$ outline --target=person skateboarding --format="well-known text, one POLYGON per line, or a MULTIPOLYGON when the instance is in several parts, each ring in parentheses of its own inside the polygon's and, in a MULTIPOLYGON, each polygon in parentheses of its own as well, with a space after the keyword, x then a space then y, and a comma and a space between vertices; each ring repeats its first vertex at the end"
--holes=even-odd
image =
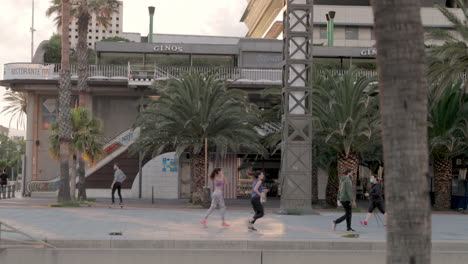
POLYGON ((112 203, 110 206, 110 208, 114 207, 115 203, 114 194, 115 196, 115 191, 117 190, 119 197, 120 202, 119 205, 122 209, 123 207, 123 202, 121 193, 122 183, 126 180, 126 176, 119 167, 119 166, 118 162, 113 165, 114 173, 114 179, 111 185, 112 192, 111 193, 112 203))

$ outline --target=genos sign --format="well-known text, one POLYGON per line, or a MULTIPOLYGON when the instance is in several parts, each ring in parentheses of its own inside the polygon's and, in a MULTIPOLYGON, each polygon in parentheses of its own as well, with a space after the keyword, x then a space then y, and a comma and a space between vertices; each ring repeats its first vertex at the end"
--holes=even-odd
POLYGON ((179 46, 171 45, 157 45, 159 46, 154 46, 153 50, 156 52, 162 52, 166 51, 173 52, 183 52, 183 47, 179 46))
POLYGON ((376 49, 363 49, 362 51, 361 49, 360 55, 363 56, 376 56, 377 54, 377 53, 376 49))

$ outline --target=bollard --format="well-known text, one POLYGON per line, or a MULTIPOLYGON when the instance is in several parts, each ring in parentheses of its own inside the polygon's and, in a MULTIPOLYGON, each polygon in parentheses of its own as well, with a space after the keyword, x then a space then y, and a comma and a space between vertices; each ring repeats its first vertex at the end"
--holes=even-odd
POLYGON ((11 196, 11 185, 7 186, 7 198, 9 199, 11 196))
POLYGON ((12 198, 15 198, 16 186, 16 184, 12 186, 12 198))

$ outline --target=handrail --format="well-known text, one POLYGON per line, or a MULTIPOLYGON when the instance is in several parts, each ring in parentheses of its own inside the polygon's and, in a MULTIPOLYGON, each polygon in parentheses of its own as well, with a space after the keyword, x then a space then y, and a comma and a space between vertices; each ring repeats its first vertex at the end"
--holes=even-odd
POLYGON ((0 244, 0 248, 16 248, 33 247, 54 248, 56 247, 46 242, 36 239, 29 235, 10 225, 5 223, 5 222, 0 221, 0 241, 6 241, 16 243, 12 245, 8 245, 0 244), (13 233, 21 235, 29 239, 29 241, 25 240, 25 241, 21 240, 4 238, 1 234, 2 232, 13 233), (19 244, 24 244, 22 245, 17 245, 19 244), (4 228, 2 227, 6 227, 6 229, 4 228))

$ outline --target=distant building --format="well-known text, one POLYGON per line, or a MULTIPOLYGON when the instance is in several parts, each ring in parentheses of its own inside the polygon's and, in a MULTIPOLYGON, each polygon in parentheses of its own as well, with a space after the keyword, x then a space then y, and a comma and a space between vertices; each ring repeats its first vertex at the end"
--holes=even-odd
POLYGON ((0 134, 8 136, 9 134, 9 128, 5 127, 0 125, 0 134))
MULTIPOLYGON (((123 24, 123 2, 119 0, 119 10, 113 14, 111 19, 107 28, 98 22, 96 18, 96 14, 92 14, 89 24, 88 33, 88 38, 87 42, 89 48, 94 48, 95 41, 96 42, 103 40, 101 39, 118 36, 122 36, 123 24)), ((78 21, 74 16, 71 20, 69 30, 70 47, 75 49, 78 42, 78 21)), ((61 28, 58 28, 58 32, 61 32, 61 28)))

